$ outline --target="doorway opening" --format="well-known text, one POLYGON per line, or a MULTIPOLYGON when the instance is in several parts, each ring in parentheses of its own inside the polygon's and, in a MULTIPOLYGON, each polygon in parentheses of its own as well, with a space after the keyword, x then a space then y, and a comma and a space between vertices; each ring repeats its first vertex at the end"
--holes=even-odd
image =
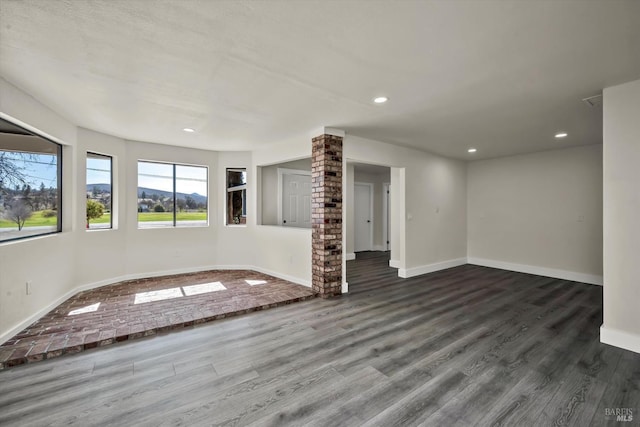
POLYGON ((351 203, 347 203, 346 211, 346 260, 352 260, 367 252, 387 252, 391 250, 391 209, 390 205, 391 197, 391 167, 354 162, 347 164, 347 193, 351 203))

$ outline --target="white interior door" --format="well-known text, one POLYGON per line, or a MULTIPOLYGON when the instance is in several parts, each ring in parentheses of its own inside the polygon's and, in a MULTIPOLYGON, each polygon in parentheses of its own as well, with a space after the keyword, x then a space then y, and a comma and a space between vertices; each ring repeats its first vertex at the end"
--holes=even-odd
POLYGON ((367 184, 361 184, 355 183, 354 188, 354 216, 355 222, 354 250, 355 252, 372 250, 373 237, 372 197, 372 186, 367 184))
POLYGON ((283 186, 282 199, 283 204, 282 211, 282 225, 289 227, 311 228, 311 175, 283 174, 282 179, 283 186))

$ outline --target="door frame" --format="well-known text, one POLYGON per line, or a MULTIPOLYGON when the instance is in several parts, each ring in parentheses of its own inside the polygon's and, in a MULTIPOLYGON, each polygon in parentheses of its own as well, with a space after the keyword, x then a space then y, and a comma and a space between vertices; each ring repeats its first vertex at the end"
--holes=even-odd
POLYGON ((277 194, 277 216, 278 226, 282 226, 283 216, 283 175, 301 175, 312 176, 311 171, 283 168, 277 168, 278 189, 277 194))
POLYGON ((354 253, 356 252, 355 243, 355 234, 357 230, 357 226, 355 224, 355 220, 356 216, 355 211, 356 207, 355 202, 355 189, 356 185, 367 186, 369 190, 370 205, 369 208, 369 216, 370 220, 369 227, 369 234, 370 236, 368 248, 369 251, 373 250, 373 242, 374 220, 375 222, 374 213, 374 184, 365 182, 354 182, 354 244, 354 253))
POLYGON ((391 247, 390 241, 391 239, 389 227, 390 219, 390 207, 389 203, 391 183, 383 183, 383 240, 383 246, 385 251, 389 251, 391 247))

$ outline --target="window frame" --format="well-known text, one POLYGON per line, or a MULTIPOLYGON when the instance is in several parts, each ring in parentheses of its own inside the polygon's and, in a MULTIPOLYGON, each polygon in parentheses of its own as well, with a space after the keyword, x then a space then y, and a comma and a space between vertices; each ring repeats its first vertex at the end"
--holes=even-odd
MULTIPOLYGON (((90 156, 109 159, 110 165, 109 175, 110 181, 110 204, 109 208, 110 212, 110 219, 108 228, 91 228, 89 223, 89 227, 85 229, 88 231, 112 230, 114 221, 114 212, 113 208, 114 202, 114 192, 113 175, 114 177, 113 168, 113 156, 106 154, 99 153, 91 151, 86 151, 86 159, 88 160, 90 156)), ((88 166, 87 164, 85 171, 89 170, 88 166)), ((85 182, 85 186, 89 184, 85 182)))
POLYGON ((247 183, 230 187, 229 184, 229 172, 240 172, 245 174, 245 181, 248 181, 247 168, 226 168, 225 173, 225 216, 225 226, 234 227, 246 227, 247 219, 247 183), (237 192, 238 191, 242 191, 242 212, 241 216, 244 220, 244 222, 234 223, 236 222, 229 222, 230 215, 229 208, 230 208, 229 193, 237 192))
MULTIPOLYGON (((155 229, 178 228, 196 228, 209 227, 210 223, 209 219, 210 217, 209 213, 210 209, 209 202, 210 198, 209 193, 209 165, 204 165, 172 162, 153 160, 138 159, 137 164, 138 168, 137 173, 136 200, 139 198, 138 191, 140 187, 140 171, 139 167, 140 163, 147 163, 172 166, 172 196, 173 216, 171 224, 163 225, 162 226, 148 227, 140 226, 141 222, 138 215, 141 211, 137 211, 137 229, 155 229), (180 221, 177 220, 178 209, 177 206, 177 184, 178 178, 176 175, 177 166, 201 168, 205 169, 206 179, 206 221, 204 224, 180 225, 180 221)), ((136 211, 138 207, 138 203, 136 201, 136 211)))
MULTIPOLYGON (((0 245, 12 242, 14 242, 62 233, 63 213, 63 145, 36 131, 29 130, 5 117, 0 114, 0 120, 5 122, 21 131, 13 133, 9 132, 0 132, 4 134, 13 134, 34 136, 43 140, 51 144, 55 147, 56 165, 56 195, 57 199, 56 206, 57 217, 56 222, 56 228, 51 231, 46 231, 41 233, 15 237, 6 239, 0 239, 0 245)), ((9 150, 0 150, 1 151, 11 151, 9 150)))

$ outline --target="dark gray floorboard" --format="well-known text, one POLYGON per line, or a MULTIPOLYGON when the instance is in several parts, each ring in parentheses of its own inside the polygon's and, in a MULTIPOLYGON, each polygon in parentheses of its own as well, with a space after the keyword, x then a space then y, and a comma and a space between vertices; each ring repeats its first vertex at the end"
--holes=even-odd
POLYGON ((624 424, 640 426, 640 355, 599 343, 599 330, 602 320, 602 288, 563 280, 470 265, 466 265, 408 279, 398 279, 396 270, 388 267, 388 253, 358 253, 358 260, 348 262, 349 294, 338 298, 312 300, 220 321, 174 333, 89 351, 80 354, 0 371, 0 426, 76 425, 81 426, 163 425, 206 426, 214 425, 401 426, 439 426, 622 425, 607 414, 617 408, 630 409, 634 420, 624 424))

